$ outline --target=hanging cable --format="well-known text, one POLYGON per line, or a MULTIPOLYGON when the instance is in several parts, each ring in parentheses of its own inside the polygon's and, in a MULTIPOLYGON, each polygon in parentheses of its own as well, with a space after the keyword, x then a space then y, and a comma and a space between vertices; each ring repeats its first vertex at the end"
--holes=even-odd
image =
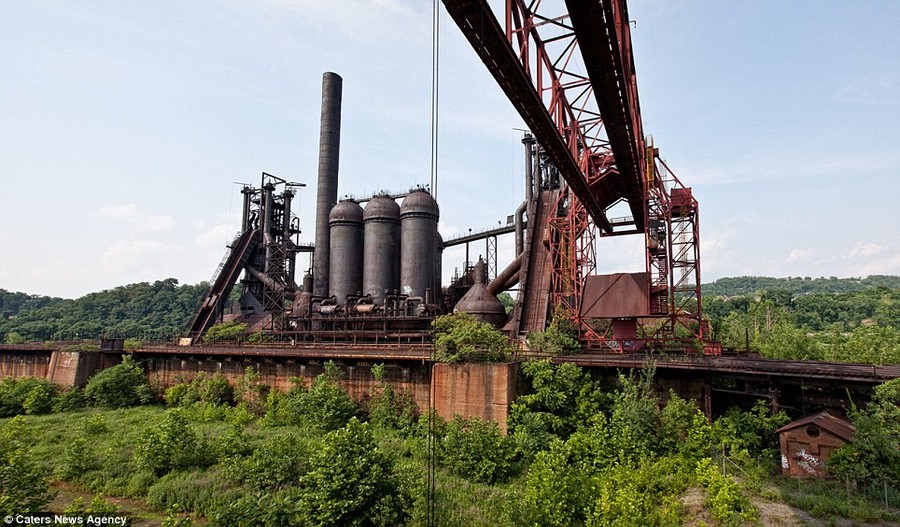
POLYGON ((431 150, 430 183, 432 195, 437 200, 438 192, 438 163, 439 129, 439 67, 440 45, 440 13, 438 0, 433 0, 432 19, 432 82, 431 105, 431 150))
MULTIPOLYGON (((439 29, 440 12, 438 0, 433 0, 432 11, 432 83, 431 106, 431 138, 430 185, 433 198, 437 201, 438 189, 438 137, 439 103, 439 29)), ((434 408, 434 347, 432 346, 430 366, 430 383, 428 413, 427 456, 427 499, 426 526, 434 527, 437 521, 435 508, 437 449, 435 433, 435 421, 437 417, 434 408)))

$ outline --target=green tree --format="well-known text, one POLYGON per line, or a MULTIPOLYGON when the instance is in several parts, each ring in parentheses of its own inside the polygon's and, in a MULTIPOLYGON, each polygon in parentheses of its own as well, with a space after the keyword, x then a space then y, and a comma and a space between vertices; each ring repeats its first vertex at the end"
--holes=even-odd
POLYGON ((578 329, 572 321, 570 313, 565 310, 556 310, 550 323, 545 330, 529 333, 527 337, 528 346, 533 351, 552 354, 572 354, 581 350, 581 346, 578 340, 578 329))
POLYGON ((440 447, 441 462, 457 475, 478 482, 492 484, 507 477, 511 473, 514 449, 511 441, 500 432, 497 423, 483 421, 477 417, 467 418, 456 415, 445 427, 440 447))
POLYGON ((527 457, 532 457, 539 451, 548 447, 553 438, 567 439, 580 425, 589 424, 594 415, 602 411, 608 399, 602 393, 598 384, 593 381, 588 374, 572 363, 555 365, 548 360, 523 362, 521 369, 528 385, 524 395, 520 396, 511 406, 508 421, 508 426, 518 450, 527 457))
POLYGON ((191 428, 182 410, 174 409, 166 412, 162 423, 155 427, 147 429, 140 437, 135 445, 134 458, 138 466, 151 472, 158 476, 164 475, 174 470, 181 470, 202 464, 205 456, 205 446, 201 440, 191 428))
POLYGON ((530 524, 542 527, 568 527, 583 524, 592 496, 590 477, 582 471, 572 468, 565 443, 558 439, 554 439, 547 450, 542 451, 537 454, 527 473, 522 502, 526 521, 530 524))
POLYGON ((880 483, 900 484, 900 379, 895 379, 876 387, 875 394, 869 406, 864 410, 853 407, 848 415, 856 428, 853 440, 836 450, 828 460, 829 471, 840 477, 850 478, 866 485, 876 485, 880 483))
POLYGON ((87 399, 101 406, 112 408, 119 408, 149 403, 152 399, 152 393, 143 368, 129 355, 125 355, 120 364, 101 371, 94 375, 87 383, 84 394, 87 399))
POLYGON ((366 525, 389 526, 404 522, 412 505, 410 495, 403 490, 397 477, 393 474, 390 460, 379 452, 368 424, 361 423, 354 418, 349 421, 346 426, 328 433, 324 438, 322 447, 311 460, 311 471, 306 475, 299 499, 300 508, 304 511, 310 526, 359 526, 366 525))

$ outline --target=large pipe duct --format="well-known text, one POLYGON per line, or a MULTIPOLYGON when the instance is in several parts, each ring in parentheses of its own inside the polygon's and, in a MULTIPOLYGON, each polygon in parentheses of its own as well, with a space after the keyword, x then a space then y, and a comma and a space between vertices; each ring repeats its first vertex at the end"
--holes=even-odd
POLYGON ((491 295, 496 295, 513 287, 519 280, 519 272, 521 268, 521 264, 524 256, 520 253, 504 270, 500 272, 496 278, 487 286, 487 290, 491 295))
POLYGON ((323 75, 317 191, 315 246, 313 269, 315 296, 325 296, 329 295, 330 245, 329 216, 332 206, 337 202, 339 159, 342 81, 340 76, 331 72, 327 72, 323 75))

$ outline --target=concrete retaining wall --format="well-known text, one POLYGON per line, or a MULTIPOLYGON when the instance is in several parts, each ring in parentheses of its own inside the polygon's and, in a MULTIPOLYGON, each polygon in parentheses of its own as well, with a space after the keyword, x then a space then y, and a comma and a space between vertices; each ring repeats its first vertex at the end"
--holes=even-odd
POLYGON ((474 417, 497 422, 506 434, 506 422, 510 404, 516 399, 518 384, 517 379, 519 362, 498 364, 473 363, 459 364, 435 364, 433 369, 434 407, 438 415, 445 419, 450 419, 456 414, 466 417, 474 417))
MULTIPOLYGON (((250 358, 233 360, 195 357, 188 358, 156 356, 140 358, 149 372, 151 384, 160 390, 181 382, 189 381, 201 371, 211 374, 220 373, 235 386, 241 380, 247 368, 252 367, 258 372, 260 382, 276 389, 286 391, 291 388, 293 377, 303 378, 308 386, 316 377, 324 372, 324 365, 322 361, 307 359, 283 360, 250 358)), ((430 377, 427 364, 408 363, 385 363, 384 381, 390 384, 395 391, 409 390, 421 412, 426 412, 428 406, 430 377)), ((363 406, 367 405, 372 389, 376 382, 371 370, 372 363, 359 361, 336 361, 345 377, 339 382, 352 398, 363 406)))

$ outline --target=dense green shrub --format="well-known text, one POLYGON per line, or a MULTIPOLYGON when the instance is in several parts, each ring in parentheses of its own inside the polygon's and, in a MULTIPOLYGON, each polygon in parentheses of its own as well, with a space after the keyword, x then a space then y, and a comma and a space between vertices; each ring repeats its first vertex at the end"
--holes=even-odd
POLYGON ((529 333, 527 337, 527 343, 530 350, 542 353, 557 355, 575 354, 581 350, 581 345, 578 340, 578 329, 572 321, 571 315, 567 310, 557 309, 545 330, 529 333))
POLYGON ((59 476, 65 480, 74 480, 83 475, 94 467, 95 463, 93 452, 88 446, 88 440, 84 437, 77 437, 66 445, 63 451, 61 463, 58 470, 59 476))
POLYGON ((211 376, 203 372, 199 372, 190 382, 178 383, 167 389, 165 393, 164 398, 168 406, 189 407, 198 402, 214 405, 231 405, 234 401, 234 389, 225 377, 217 373, 211 376))
POLYGON ((396 393, 391 384, 384 381, 384 364, 374 364, 372 369, 376 382, 372 387, 368 406, 369 422, 376 426, 406 432, 410 432, 416 423, 418 408, 410 390, 402 390, 396 393))
POLYGON ((191 428, 183 412, 178 409, 167 411, 162 423, 154 427, 146 429, 135 444, 134 455, 135 461, 140 468, 151 471, 159 477, 174 470, 181 470, 200 465, 208 461, 209 453, 205 444, 191 428))
POLYGON ((455 363, 460 362, 500 362, 504 361, 511 348, 507 338, 490 324, 480 320, 473 315, 461 312, 436 317, 432 323, 435 336, 435 359, 441 362, 455 363))
POLYGON ((238 495, 228 502, 212 510, 206 515, 210 520, 210 525, 217 527, 308 527, 315 524, 309 521, 303 511, 299 509, 298 504, 300 489, 292 488, 272 493, 263 491, 238 495))
POLYGON ((233 342, 242 339, 246 334, 248 326, 246 323, 239 323, 236 321, 229 321, 214 325, 207 330, 203 337, 204 341, 211 343, 226 342, 233 342))
POLYGON ((19 416, 0 424, 0 516, 15 514, 24 514, 40 511, 53 498, 46 480, 47 472, 39 463, 26 440, 31 436, 23 417, 19 416))
POLYGON ((445 426, 440 448, 440 462, 458 475, 474 481, 491 484, 506 478, 511 473, 514 448, 511 441, 501 433, 496 422, 486 422, 476 417, 466 419, 457 415, 445 426))
POLYGON ((600 413, 610 399, 600 391, 599 385, 592 380, 589 375, 574 364, 555 365, 548 360, 524 362, 520 368, 528 384, 526 392, 511 405, 508 421, 510 433, 520 453, 527 458, 533 457, 538 451, 548 448, 553 438, 566 439, 580 426, 589 424, 594 415, 600 413))
POLYGON ((730 453, 736 453, 743 450, 752 458, 766 460, 770 462, 778 458, 780 451, 775 431, 789 422, 790 418, 782 411, 774 413, 760 400, 749 413, 733 407, 716 420, 713 427, 713 441, 719 448, 723 448, 730 453))
POLYGON ((312 459, 311 470, 304 479, 298 505, 304 512, 309 525, 320 526, 361 526, 365 525, 388 526, 403 523, 408 516, 412 503, 411 497, 393 472, 390 460, 378 450, 369 425, 353 418, 342 428, 330 432, 324 437, 322 446, 312 459))
POLYGON ((53 413, 74 411, 82 409, 85 405, 85 399, 82 390, 78 388, 72 388, 70 389, 62 390, 56 397, 53 402, 52 409, 53 413))
POLYGON ((42 414, 51 412, 54 400, 59 388, 48 380, 34 377, 25 377, 18 379, 7 377, 0 381, 0 417, 8 417, 23 414, 42 414))
POLYGON ((856 428, 853 441, 842 446, 829 456, 828 465, 829 471, 843 479, 851 479, 865 486, 896 485, 900 484, 900 379, 894 379, 876 387, 874 396, 868 407, 864 410, 853 407, 848 415, 856 428))
POLYGON ((746 496, 744 496, 739 487, 730 477, 723 475, 719 469, 707 458, 697 463, 696 472, 699 483, 704 487, 707 493, 707 503, 714 518, 726 526, 739 525, 755 522, 758 518, 758 512, 746 496))
POLYGON ((132 356, 124 355, 121 364, 103 370, 94 375, 88 382, 84 392, 87 399, 98 405, 111 408, 120 408, 149 403, 152 399, 152 393, 143 368, 135 362, 132 356))
POLYGON ((298 426, 310 429, 326 431, 335 430, 344 426, 350 419, 358 414, 358 406, 334 379, 334 373, 330 375, 326 372, 315 379, 309 388, 304 387, 302 379, 296 379, 293 388, 287 393, 274 391, 270 392, 264 422, 273 426, 298 426))
POLYGON ((226 460, 224 468, 225 477, 236 483, 242 483, 255 490, 275 490, 298 485, 302 476, 310 470, 309 463, 316 448, 311 441, 293 433, 269 438, 256 448, 251 455, 245 458, 235 457, 226 460))

